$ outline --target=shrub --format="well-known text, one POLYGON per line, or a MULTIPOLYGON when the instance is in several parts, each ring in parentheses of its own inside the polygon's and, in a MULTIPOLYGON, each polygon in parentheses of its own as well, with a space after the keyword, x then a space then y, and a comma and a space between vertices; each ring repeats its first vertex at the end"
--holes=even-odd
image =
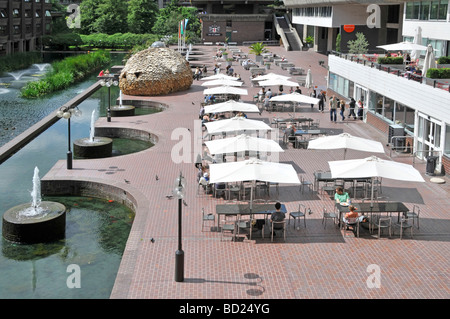
POLYGON ((440 56, 442 57, 438 58, 438 64, 450 64, 450 56, 440 56))
POLYGON ((88 75, 96 71, 110 61, 109 53, 101 51, 98 51, 87 54, 82 54, 66 58, 60 61, 52 63, 52 71, 47 74, 44 79, 37 81, 29 82, 21 89, 21 96, 27 98, 32 98, 41 96, 45 94, 66 88, 73 83, 82 79, 88 75))
POLYGON ((379 65, 380 64, 403 64, 404 60, 403 61, 403 57, 379 57, 377 61, 379 65))
POLYGON ((426 78, 438 79, 450 79, 450 68, 431 68, 427 70, 426 78))

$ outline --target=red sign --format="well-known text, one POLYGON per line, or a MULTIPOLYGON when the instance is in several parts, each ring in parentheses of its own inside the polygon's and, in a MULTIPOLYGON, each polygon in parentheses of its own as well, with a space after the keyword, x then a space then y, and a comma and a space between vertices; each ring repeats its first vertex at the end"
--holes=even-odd
POLYGON ((350 33, 354 31, 355 29, 355 25, 344 25, 343 27, 344 31, 347 31, 345 32, 350 33))

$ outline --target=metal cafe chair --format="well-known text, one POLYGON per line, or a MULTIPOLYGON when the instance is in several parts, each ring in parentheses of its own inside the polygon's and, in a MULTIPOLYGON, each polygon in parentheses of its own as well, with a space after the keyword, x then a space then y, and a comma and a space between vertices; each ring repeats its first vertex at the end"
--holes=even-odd
POLYGON ((329 219, 333 219, 334 224, 336 224, 336 221, 338 217, 336 213, 334 212, 327 212, 327 209, 325 208, 323 208, 323 213, 322 224, 324 224, 324 230, 326 227, 326 220, 329 219))
POLYGON ((202 208, 202 232, 203 232, 206 225, 207 224, 209 223, 212 224, 213 227, 215 223, 215 215, 214 215, 210 213, 206 214, 204 208, 202 208))
POLYGON ((306 216, 307 212, 306 208, 307 207, 302 204, 299 204, 299 206, 298 210, 299 211, 291 212, 289 214, 288 224, 290 224, 290 220, 293 219, 294 219, 294 227, 295 229, 296 221, 296 220, 302 218, 303 216, 304 222, 304 226, 306 229, 306 216))

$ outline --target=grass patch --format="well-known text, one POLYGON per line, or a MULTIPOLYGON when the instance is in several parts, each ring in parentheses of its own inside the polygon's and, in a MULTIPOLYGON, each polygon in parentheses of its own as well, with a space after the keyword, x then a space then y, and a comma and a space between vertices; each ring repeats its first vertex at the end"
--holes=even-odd
POLYGON ((46 76, 42 79, 37 81, 29 82, 21 89, 21 96, 25 98, 34 98, 42 96, 49 93, 64 89, 72 84, 81 80, 88 76, 111 61, 109 52, 101 51, 97 51, 86 54, 81 54, 76 56, 68 57, 62 60, 52 63, 52 71, 46 74, 46 76))

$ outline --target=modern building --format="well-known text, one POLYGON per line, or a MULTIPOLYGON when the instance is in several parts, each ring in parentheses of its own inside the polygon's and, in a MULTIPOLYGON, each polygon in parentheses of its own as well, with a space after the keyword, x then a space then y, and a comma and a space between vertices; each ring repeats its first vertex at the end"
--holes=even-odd
POLYGON ((38 50, 40 47, 40 38, 45 34, 49 34, 51 30, 51 24, 52 20, 51 11, 52 5, 50 0, 0 0, 0 55, 13 54, 13 53, 38 50))
MULTIPOLYGON (((450 172, 450 79, 436 80, 419 77, 418 82, 405 77, 404 66, 399 67, 400 71, 385 68, 365 58, 345 54, 345 49, 339 54, 330 54, 328 58, 328 88, 339 96, 348 99, 352 97, 363 102, 365 109, 364 121, 386 133, 386 143, 391 143, 396 151, 400 150, 422 159, 427 159, 431 156, 437 157, 436 170, 450 172)), ((373 34, 380 34, 379 40, 372 43, 372 48, 383 44, 394 43, 406 40, 412 41, 416 32, 421 31, 422 45, 432 44, 436 57, 449 55, 450 31, 450 23, 449 0, 421 1, 405 1, 394 3, 378 2, 381 11, 379 28, 370 28, 367 23, 370 12, 366 12, 368 5, 364 0, 354 4, 339 0, 324 1, 320 0, 303 1, 285 0, 284 4, 292 10, 292 23, 297 24, 303 36, 314 35, 314 47, 316 51, 329 52, 334 51, 337 34, 341 33, 341 40, 345 35, 359 31, 363 32, 368 40, 374 41, 373 34)), ((426 51, 421 51, 419 65, 424 57, 426 51)))
MULTIPOLYGON (((225 41, 242 44, 247 41, 268 41, 276 39, 274 23, 274 10, 268 5, 273 5, 275 1, 267 0, 258 1, 246 0, 237 1, 217 0, 213 1, 197 0, 186 1, 184 5, 191 5, 197 7, 201 16, 202 26, 202 41, 216 43, 225 41)), ((183 6, 183 1, 179 3, 183 6)))

